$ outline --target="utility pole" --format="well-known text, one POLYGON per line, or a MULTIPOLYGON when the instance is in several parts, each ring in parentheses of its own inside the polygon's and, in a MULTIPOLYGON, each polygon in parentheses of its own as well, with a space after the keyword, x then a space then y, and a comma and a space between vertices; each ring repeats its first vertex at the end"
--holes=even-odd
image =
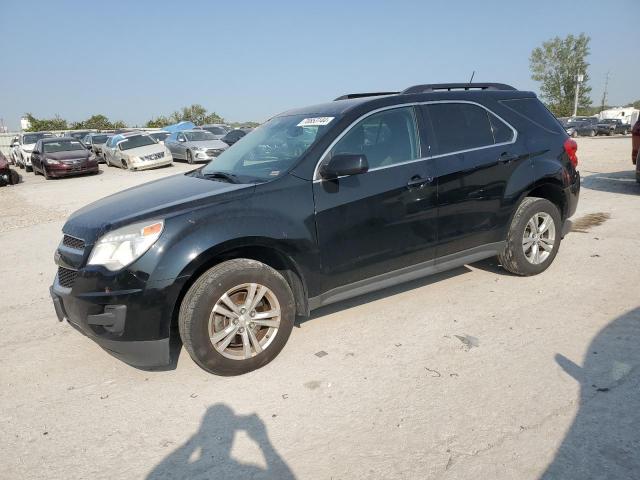
POLYGON ((584 75, 579 73, 576 77, 575 101, 574 104, 573 117, 577 117, 577 112, 579 96, 579 92, 580 84, 584 79, 584 75))
POLYGON ((606 100, 608 92, 608 83, 610 76, 610 71, 608 71, 606 77, 605 81, 605 85, 602 98, 601 105, 600 113, 604 110, 606 102, 606 100))

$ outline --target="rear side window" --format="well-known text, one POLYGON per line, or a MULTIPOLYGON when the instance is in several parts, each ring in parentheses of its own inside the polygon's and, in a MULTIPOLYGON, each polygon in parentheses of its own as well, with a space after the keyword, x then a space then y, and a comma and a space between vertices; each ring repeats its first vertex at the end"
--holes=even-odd
POLYGON ((436 153, 444 154, 487 146, 494 145, 494 137, 488 113, 485 109, 473 104, 463 103, 436 103, 425 105, 421 108, 426 109, 432 125, 438 148, 436 153))
POLYGON ((525 98, 521 99, 504 100, 500 102, 501 104, 540 127, 552 133, 564 133, 564 129, 559 122, 547 108, 536 98, 525 98))
POLYGON ((494 138, 495 144, 504 143, 512 142, 514 134, 513 130, 495 115, 489 112, 489 117, 492 131, 494 138))

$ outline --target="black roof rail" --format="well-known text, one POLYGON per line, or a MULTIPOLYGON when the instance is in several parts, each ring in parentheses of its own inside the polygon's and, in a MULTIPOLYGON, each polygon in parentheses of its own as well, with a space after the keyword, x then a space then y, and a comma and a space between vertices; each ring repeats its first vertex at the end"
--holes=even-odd
POLYGON ((448 91, 455 90, 518 90, 510 85, 499 83, 444 83, 442 84, 424 84, 411 86, 400 93, 404 94, 423 93, 444 90, 448 91))
POLYGON ((376 96, 391 95, 401 93, 397 91, 391 92, 378 92, 360 93, 356 93, 346 94, 338 97, 334 99, 334 101, 359 98, 376 96))

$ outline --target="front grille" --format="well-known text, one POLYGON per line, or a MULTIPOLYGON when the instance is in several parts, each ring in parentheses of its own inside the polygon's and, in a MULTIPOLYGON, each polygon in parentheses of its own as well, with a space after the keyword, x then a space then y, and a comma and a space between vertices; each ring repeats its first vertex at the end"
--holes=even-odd
POLYGON ((67 247, 79 250, 81 250, 85 248, 85 242, 81 239, 76 238, 68 235, 64 235, 63 238, 63 245, 67 247))
POLYGON ((71 288, 73 285, 77 275, 77 272, 73 270, 67 269, 63 267, 58 267, 58 281, 61 286, 65 288, 71 288))

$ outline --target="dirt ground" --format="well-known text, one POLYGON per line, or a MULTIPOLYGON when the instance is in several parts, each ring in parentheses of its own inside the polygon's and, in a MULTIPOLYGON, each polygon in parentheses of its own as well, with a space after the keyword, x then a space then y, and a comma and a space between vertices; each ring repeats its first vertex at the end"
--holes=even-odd
POLYGON ((25 183, 0 189, 0 245, 4 259, 0 267, 3 306, 0 315, 0 478, 129 479, 146 478, 405 479, 533 479, 640 478, 640 186, 635 183, 630 157, 631 139, 618 137, 578 139, 583 188, 576 218, 598 213, 565 238, 554 264, 542 275, 525 279, 508 275, 491 260, 323 308, 296 328, 281 355, 265 368, 237 378, 219 378, 201 371, 182 349, 175 370, 141 371, 120 362, 56 317, 47 292, 55 273, 53 257, 66 216, 84 204, 126 187, 187 170, 186 164, 160 170, 135 173, 104 167, 98 176, 50 181, 24 173, 25 183))

